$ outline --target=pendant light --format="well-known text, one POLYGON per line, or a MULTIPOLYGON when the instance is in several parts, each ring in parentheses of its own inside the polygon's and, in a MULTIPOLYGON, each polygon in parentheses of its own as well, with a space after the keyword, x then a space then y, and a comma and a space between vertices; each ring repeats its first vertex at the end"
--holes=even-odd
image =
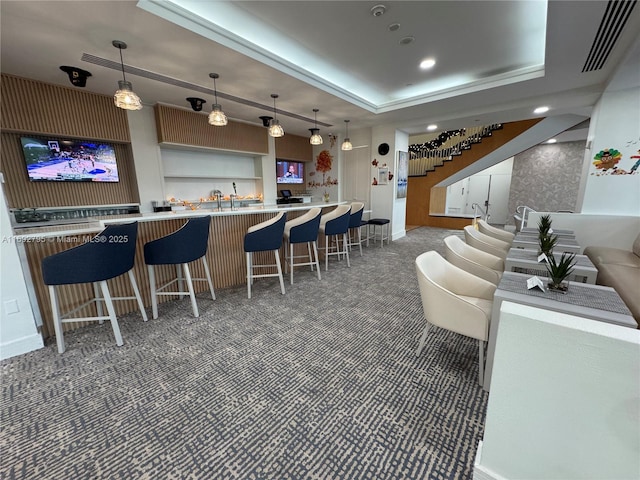
POLYGON ((127 110, 138 110, 142 109, 142 104, 138 95, 132 90, 132 86, 130 82, 126 81, 122 54, 122 50, 127 48, 127 43, 117 40, 113 40, 112 45, 119 49, 123 79, 124 80, 118 81, 118 89, 114 95, 114 102, 117 107, 127 110))
POLYGON ((283 128, 280 123, 277 119, 276 104, 276 99, 280 96, 276 94, 271 94, 271 96, 274 100, 274 118, 271 122, 268 131, 269 135, 276 138, 284 136, 284 132, 283 128))
POLYGON ((208 117, 208 123, 215 126, 226 126, 228 122, 226 114, 222 111, 221 106, 218 102, 217 97, 217 93, 216 80, 220 76, 216 73, 210 73, 209 77, 213 79, 214 83, 214 90, 215 102, 212 106, 212 110, 208 117))
POLYGON ((322 145, 323 143, 323 139, 321 135, 319 135, 319 130, 317 126, 317 112, 320 111, 316 108, 313 109, 314 115, 314 124, 315 128, 313 128, 309 129, 311 133, 310 142, 311 145, 322 145))
POLYGON ((346 135, 341 147, 341 150, 346 151, 351 151, 353 147, 350 141, 348 131, 348 124, 351 120, 344 120, 346 127, 346 135))

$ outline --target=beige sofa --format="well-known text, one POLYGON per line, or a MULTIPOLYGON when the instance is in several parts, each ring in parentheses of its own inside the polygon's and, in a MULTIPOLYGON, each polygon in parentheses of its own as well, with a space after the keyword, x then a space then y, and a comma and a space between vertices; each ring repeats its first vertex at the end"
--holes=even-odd
POLYGON ((608 247, 592 246, 585 248, 584 252, 598 269, 597 284, 613 287, 629 308, 640 328, 640 234, 638 234, 632 246, 631 250, 627 250, 608 247))

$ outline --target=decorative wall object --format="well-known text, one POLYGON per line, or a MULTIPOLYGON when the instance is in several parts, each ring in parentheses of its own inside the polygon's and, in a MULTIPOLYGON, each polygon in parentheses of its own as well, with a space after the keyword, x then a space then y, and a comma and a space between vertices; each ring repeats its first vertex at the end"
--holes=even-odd
POLYGON ((398 151, 397 181, 397 191, 396 198, 405 198, 407 193, 408 175, 408 152, 398 151))
POLYGON ((389 171, 388 167, 381 167, 383 168, 378 168, 378 172, 377 183, 379 185, 386 185, 388 182, 389 171))
POLYGON ((638 174, 638 169, 640 165, 640 150, 637 151, 638 155, 628 155, 630 161, 625 161, 620 165, 621 160, 625 160, 625 152, 629 151, 628 147, 637 143, 631 141, 626 144, 623 152, 613 148, 609 148, 599 151, 594 157, 592 164, 595 170, 590 173, 595 176, 616 175, 631 175, 638 174), (630 167, 628 171, 624 168, 628 163, 630 167))

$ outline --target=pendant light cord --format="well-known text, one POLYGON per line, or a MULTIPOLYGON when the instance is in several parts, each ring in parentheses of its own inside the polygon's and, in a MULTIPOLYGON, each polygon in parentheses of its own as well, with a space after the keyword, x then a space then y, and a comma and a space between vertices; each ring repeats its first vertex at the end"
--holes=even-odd
POLYGON ((123 61, 122 51, 122 47, 118 47, 120 55, 121 63, 121 67, 123 75, 123 81, 127 82, 126 81, 126 78, 125 73, 123 61))
POLYGON ((215 77, 213 78, 214 82, 214 88, 215 104, 218 104, 217 95, 217 88, 216 83, 216 79, 215 77))

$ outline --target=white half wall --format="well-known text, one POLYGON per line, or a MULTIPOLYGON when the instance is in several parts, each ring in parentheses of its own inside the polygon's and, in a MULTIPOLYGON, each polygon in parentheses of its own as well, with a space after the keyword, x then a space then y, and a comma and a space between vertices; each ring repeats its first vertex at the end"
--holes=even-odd
POLYGON ((534 479, 539 480, 640 479, 640 347, 640 331, 530 307, 504 302, 501 311, 491 388, 486 417, 484 437, 474 471, 474 479, 534 479))
POLYGON ((11 225, 3 189, 3 181, 2 174, 0 174, 0 317, 0 360, 29 352, 43 347, 42 337, 37 329, 34 314, 32 310, 25 279, 11 225))
POLYGON ((573 230, 582 252, 586 246, 603 246, 631 250, 634 240, 640 232, 640 216, 612 215, 585 214, 579 213, 532 212, 528 216, 527 226, 536 228, 541 215, 550 215, 552 222, 552 228, 573 230))

